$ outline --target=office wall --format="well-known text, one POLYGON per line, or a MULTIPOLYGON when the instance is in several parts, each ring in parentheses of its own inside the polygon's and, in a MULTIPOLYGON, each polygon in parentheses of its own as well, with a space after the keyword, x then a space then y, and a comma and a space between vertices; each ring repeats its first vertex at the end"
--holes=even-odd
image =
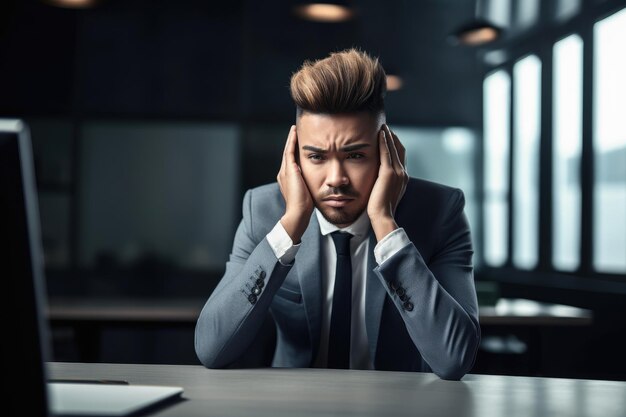
MULTIPOLYGON (((289 76, 307 59, 321 58, 332 51, 356 45, 378 56, 388 72, 403 78, 403 89, 387 92, 387 120, 406 143, 409 173, 463 189, 476 246, 477 279, 498 282, 501 295, 564 303, 592 309, 596 317, 590 329, 545 329, 545 371, 551 375, 624 377, 621 356, 624 330, 613 318, 623 316, 623 274, 598 274, 588 267, 563 272, 552 268, 549 208, 538 214, 537 238, 538 268, 522 269, 514 265, 508 238, 496 244, 505 256, 503 265, 480 269, 485 252, 485 225, 494 221, 486 214, 483 84, 486 76, 498 68, 514 74, 514 65, 529 54, 537 55, 548 73, 553 44, 563 36, 577 32, 587 41, 594 21, 614 12, 621 3, 615 0, 542 2, 533 0, 439 1, 356 1, 357 18, 338 24, 304 21, 293 14, 291 1, 262 2, 245 0, 220 3, 192 0, 155 2, 150 0, 100 1, 97 7, 79 10, 54 7, 42 0, 4 1, 0 23, 0 116, 23 117, 32 127, 50 295, 109 296, 138 298, 208 296, 221 276, 239 216, 241 199, 246 189, 275 180, 282 149, 295 112, 288 91, 289 76), (478 10, 505 28, 505 38, 487 47, 466 47, 450 41, 450 33, 475 17, 478 10)), ((98 360, 177 363, 194 363, 191 329, 108 329, 101 340, 91 340, 102 347, 98 360)), ((595 159, 586 141, 581 166, 598 168, 579 171, 570 162, 568 174, 587 184, 592 177, 608 187, 617 184, 616 198, 607 207, 608 217, 621 218, 624 149, 612 149, 595 159)), ((556 201, 558 194, 544 191, 550 180, 550 119, 542 116, 538 171, 530 175, 541 183, 539 201, 556 201)), ((620 235, 624 223, 604 223, 596 229, 590 216, 579 243, 591 266, 593 232, 620 235)), ((483 362, 487 372, 526 373, 526 355, 483 362)), ((73 344, 76 333, 66 328, 57 330, 59 358, 72 360, 81 357, 73 344)), ((592 59, 586 58, 583 73, 593 69, 592 59)), ((550 112, 550 99, 541 102, 542 112, 550 112)), ((586 104, 593 90, 585 83, 586 104)), ((522 332, 520 339, 526 343, 532 338, 522 332)), ((586 109, 587 126, 594 110, 586 109)), ((606 254, 619 246, 608 243, 606 254)))

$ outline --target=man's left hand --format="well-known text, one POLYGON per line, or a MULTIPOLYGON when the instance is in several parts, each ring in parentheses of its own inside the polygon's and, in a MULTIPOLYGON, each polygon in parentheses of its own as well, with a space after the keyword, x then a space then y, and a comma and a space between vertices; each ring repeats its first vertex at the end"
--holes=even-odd
POLYGON ((394 215, 398 204, 405 192, 409 179, 405 166, 405 149, 395 134, 394 134, 385 123, 379 133, 379 146, 380 164, 378 177, 373 187, 368 204, 367 212, 378 241, 379 241, 398 227, 394 219, 394 215))

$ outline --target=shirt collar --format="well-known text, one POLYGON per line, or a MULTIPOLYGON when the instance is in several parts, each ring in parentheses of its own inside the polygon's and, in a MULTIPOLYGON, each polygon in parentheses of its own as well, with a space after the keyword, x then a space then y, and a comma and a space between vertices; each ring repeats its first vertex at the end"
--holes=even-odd
POLYGON ((322 236, 325 236, 333 232, 338 231, 347 232, 353 235, 359 239, 365 237, 370 227, 370 221, 366 210, 350 225, 344 228, 340 228, 329 222, 317 208, 315 208, 315 214, 316 214, 322 236))

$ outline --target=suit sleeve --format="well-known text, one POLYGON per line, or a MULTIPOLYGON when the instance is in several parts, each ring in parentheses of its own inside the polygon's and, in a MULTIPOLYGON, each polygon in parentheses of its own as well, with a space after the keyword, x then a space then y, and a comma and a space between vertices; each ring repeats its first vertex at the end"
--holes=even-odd
POLYGON ((434 373, 444 379, 459 379, 470 370, 473 365, 480 340, 480 332, 476 294, 473 277, 472 257, 473 253, 469 225, 463 211, 464 205, 463 193, 459 190, 455 190, 442 213, 437 231, 439 238, 436 251, 427 266, 418 250, 411 242, 380 265, 374 269, 402 317, 412 341, 434 373))
POLYGON ((197 356, 203 365, 209 368, 223 368, 240 358, 254 339, 269 313, 269 308, 275 293, 281 285, 292 265, 281 265, 265 236, 255 237, 252 218, 254 193, 248 191, 244 197, 243 208, 243 218, 239 225, 234 239, 233 248, 224 275, 203 308, 198 319, 195 330, 195 348, 197 356))

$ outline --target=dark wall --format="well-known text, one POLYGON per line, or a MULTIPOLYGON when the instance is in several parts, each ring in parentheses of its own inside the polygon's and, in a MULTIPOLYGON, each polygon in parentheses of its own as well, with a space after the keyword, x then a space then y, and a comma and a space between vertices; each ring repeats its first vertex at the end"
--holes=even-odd
POLYGON ((291 8, 299 2, 286 0, 267 2, 248 1, 210 2, 195 0, 170 1, 122 0, 99 1, 94 8, 75 10, 58 8, 39 0, 9 1, 0 36, 0 79, 12 81, 0 98, 0 115, 47 115, 93 117, 146 117, 275 122, 293 121, 294 111, 288 92, 289 77, 307 59, 323 58, 329 52, 355 46, 379 56, 387 70, 405 78, 404 89, 388 96, 389 116, 402 124, 479 126, 481 111, 474 104, 480 95, 481 81, 474 51, 453 46, 446 40, 450 31, 473 14, 470 2, 379 2, 372 0, 354 1, 357 17, 344 23, 334 24, 305 21, 295 16, 291 8))
MULTIPOLYGON (((0 117, 20 117, 32 122, 42 207, 55 200, 52 210, 43 210, 44 229, 58 230, 67 242, 67 260, 48 270, 48 289, 52 295, 156 297, 209 295, 224 269, 188 270, 149 256, 129 267, 115 267, 104 257, 105 268, 85 269, 79 265, 82 190, 92 185, 83 176, 86 133, 95 123, 151 125, 161 123, 231 124, 238 132, 239 157, 230 161, 239 171, 235 208, 246 189, 275 180, 286 135, 295 116, 288 89, 290 75, 307 59, 322 58, 332 51, 357 46, 379 56, 386 70, 404 78, 404 89, 387 95, 388 121, 412 127, 468 127, 480 132, 482 121, 482 78, 487 69, 480 60, 484 51, 451 45, 447 35, 474 16, 474 2, 453 0, 395 1, 360 0, 352 2, 358 12, 356 19, 336 25, 299 20, 290 10, 296 1, 230 1, 102 0, 93 8, 82 10, 61 9, 39 0, 6 1, 0 5, 0 117), (50 159, 62 161, 48 169, 50 159)), ((500 279, 508 271, 496 271, 500 277, 478 271, 477 278, 500 281, 502 296, 527 298, 593 309, 594 325, 582 328, 542 328, 541 368, 533 370, 544 375, 620 379, 626 378, 622 353, 625 349, 623 293, 613 289, 549 287, 526 278, 526 284, 500 279)), ((85 345, 98 348, 97 360, 110 362, 197 363, 193 349, 193 327, 110 328, 96 339, 92 332, 85 345)), ((530 355, 494 356, 481 351, 475 372, 530 374, 532 366, 530 355)), ((83 357, 76 347, 77 329, 61 327, 55 331, 58 360, 79 360, 83 357)), ((523 341, 533 343, 537 335, 528 329, 496 328, 495 335, 516 334, 523 341)), ((554 25, 547 17, 540 25, 554 25)))

